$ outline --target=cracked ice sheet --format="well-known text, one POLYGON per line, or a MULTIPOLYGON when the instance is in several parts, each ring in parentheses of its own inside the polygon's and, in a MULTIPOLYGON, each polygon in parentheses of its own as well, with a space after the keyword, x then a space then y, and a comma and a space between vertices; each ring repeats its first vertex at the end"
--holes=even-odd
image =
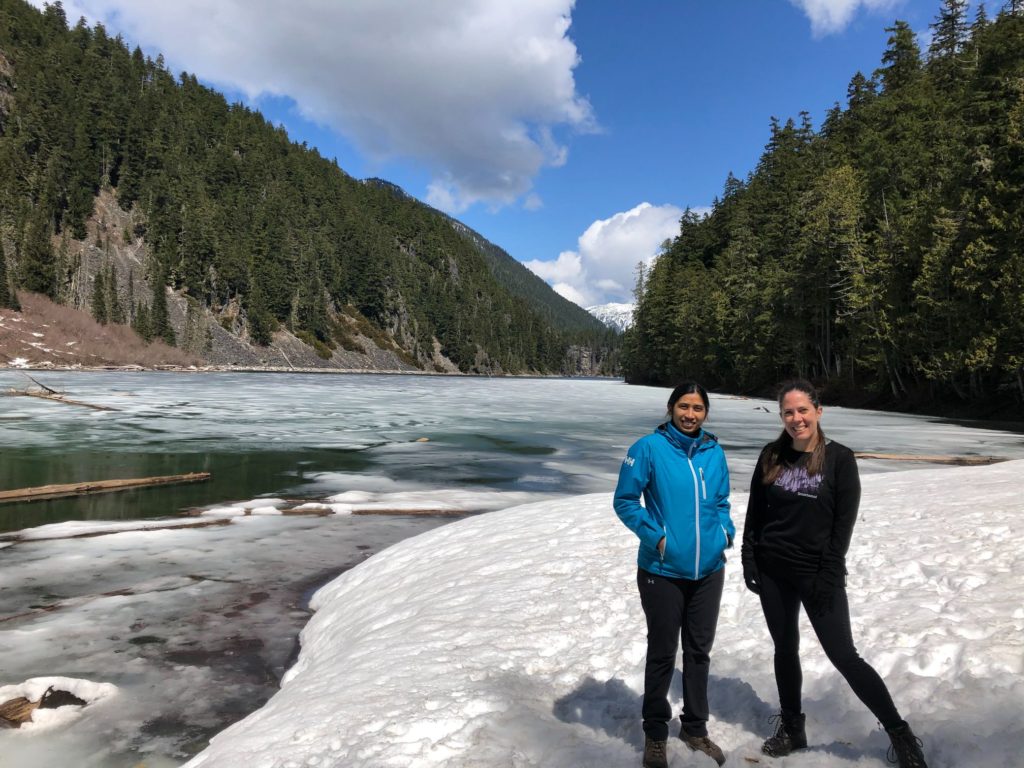
MULTIPOLYGON (((644 622, 635 587, 635 538, 614 518, 608 493, 517 507, 464 520, 399 543, 336 579, 314 596, 315 614, 301 635, 302 654, 269 704, 222 733, 187 768, 428 767, 500 766, 557 768, 639 764, 642 739, 639 718, 645 648, 644 622)), ((931 768, 1018 766, 1024 739, 1024 614, 1019 597, 1024 551, 1016 545, 1024 535, 1019 503, 1024 460, 985 467, 914 470, 865 476, 861 515, 849 555, 853 626, 858 648, 886 679, 897 704, 924 741, 931 768)), ((771 646, 757 599, 745 590, 735 556, 730 563, 712 665, 710 732, 728 753, 727 766, 747 766, 768 731, 767 717, 777 709, 771 646)), ((811 768, 883 768, 887 738, 824 657, 803 617, 805 700, 811 749, 786 759, 786 764, 811 768)), ((677 768, 699 764, 675 741, 670 741, 670 765, 677 768)), ((733 494, 734 516, 742 529, 745 494, 733 494)), ((678 713, 678 677, 672 692, 678 713)))
MULTIPOLYGON (((10 543, 0 554, 0 686, 17 686, 32 678, 61 674, 101 686, 116 686, 118 693, 83 709, 77 719, 37 737, 28 729, 0 731, 0 763, 4 766, 126 768, 143 763, 149 768, 176 767, 203 746, 207 738, 263 703, 274 691, 295 650, 295 638, 308 619, 307 598, 313 588, 397 540, 436 527, 451 518, 258 516, 238 519, 227 525, 193 529, 149 530, 140 522, 127 531, 124 523, 86 524, 95 535, 87 538, 26 540, 10 543)), ((85 526, 65 523, 50 528, 81 532, 85 526)))

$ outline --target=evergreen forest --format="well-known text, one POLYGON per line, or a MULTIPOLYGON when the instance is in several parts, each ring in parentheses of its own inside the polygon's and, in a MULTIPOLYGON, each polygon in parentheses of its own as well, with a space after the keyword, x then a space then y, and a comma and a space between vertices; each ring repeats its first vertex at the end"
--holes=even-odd
POLYGON ((638 269, 636 324, 626 335, 623 354, 626 377, 630 382, 668 384, 689 377, 732 392, 768 392, 780 380, 799 374, 820 384, 831 401, 931 410, 954 405, 964 412, 1021 414, 1024 401, 1024 1, 1007 2, 992 18, 981 3, 969 16, 966 0, 944 0, 937 10, 926 51, 905 21, 888 27, 888 44, 877 70, 851 76, 845 105, 831 108, 816 131, 807 112, 795 119, 770 121, 770 138, 755 169, 744 180, 730 175, 709 215, 684 214, 679 233, 648 269, 638 269))
POLYGON ((154 60, 98 26, 69 22, 59 1, 39 11, 22 0, 0 1, 0 306, 16 306, 18 290, 35 292, 66 304, 83 267, 67 244, 86 240, 99 196, 112 195, 120 209, 133 212, 133 230, 117 234, 121 241, 145 243, 146 259, 139 274, 118 274, 113 263, 91 271, 89 307, 97 321, 131 323, 143 337, 177 341, 168 320, 167 291, 186 298, 190 307, 238 325, 251 343, 265 345, 283 328, 327 356, 350 341, 346 317, 391 340, 411 365, 428 368, 437 351, 464 372, 611 373, 615 367, 620 336, 557 294, 508 255, 467 228, 383 181, 354 179, 315 149, 295 142, 256 111, 231 103, 187 72, 174 77, 159 56, 154 60), (593 366, 580 371, 581 349, 593 366))

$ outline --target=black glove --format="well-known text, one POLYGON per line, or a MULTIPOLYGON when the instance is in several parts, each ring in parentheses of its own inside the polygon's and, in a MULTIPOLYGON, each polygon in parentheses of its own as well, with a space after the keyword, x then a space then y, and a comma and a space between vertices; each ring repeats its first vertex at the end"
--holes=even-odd
POLYGON ((837 590, 845 585, 846 576, 845 569, 830 567, 821 567, 814 579, 811 591, 806 604, 808 611, 810 615, 821 615, 832 611, 834 604, 834 597, 837 590))
POLYGON ((805 603, 805 605, 809 616, 818 616, 823 615, 832 611, 834 603, 835 586, 825 579, 818 577, 814 582, 810 593, 805 603))
POLYGON ((760 594, 759 572, 755 563, 749 561, 743 563, 743 575, 746 586, 749 590, 755 594, 760 594))

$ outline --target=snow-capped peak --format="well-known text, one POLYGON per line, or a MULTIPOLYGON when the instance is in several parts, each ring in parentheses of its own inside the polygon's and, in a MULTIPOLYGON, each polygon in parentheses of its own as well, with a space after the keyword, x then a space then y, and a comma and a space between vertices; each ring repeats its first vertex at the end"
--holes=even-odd
POLYGON ((607 325, 620 331, 625 331, 632 323, 633 313, 636 305, 629 303, 608 303, 600 305, 588 306, 585 310, 607 325))

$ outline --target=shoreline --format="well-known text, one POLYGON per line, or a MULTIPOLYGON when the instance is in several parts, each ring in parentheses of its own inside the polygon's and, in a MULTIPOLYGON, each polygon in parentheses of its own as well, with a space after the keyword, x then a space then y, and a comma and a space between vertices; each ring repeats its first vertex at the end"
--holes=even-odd
MULTIPOLYGON (((215 365, 195 366, 163 365, 144 366, 139 364, 94 366, 63 366, 51 364, 15 365, 0 361, 0 371, 82 373, 107 372, 123 373, 144 372, 172 373, 272 373, 416 376, 491 379, 556 379, 618 381, 630 386, 646 386, 670 390, 669 385, 631 384, 621 376, 543 374, 539 373, 500 373, 490 374, 414 369, 323 368, 215 365)), ((977 405, 937 403, 930 407, 919 407, 912 403, 900 404, 877 396, 841 397, 833 400, 825 389, 823 396, 823 406, 933 417, 959 424, 1020 433, 1024 433, 1024 416, 1019 409, 1004 405, 997 405, 979 415, 977 405)), ((774 400, 773 392, 739 392, 714 389, 715 394, 734 398, 774 400)))
POLYGON ((313 368, 272 366, 265 367, 220 365, 194 366, 162 365, 147 366, 135 365, 77 366, 38 365, 14 366, 0 361, 0 371, 26 372, 93 373, 97 372, 134 373, 154 372, 163 373, 267 373, 404 375, 463 378, 554 379, 567 379, 622 380, 622 376, 610 376, 590 375, 572 376, 561 374, 523 373, 465 373, 458 371, 436 371, 417 369, 328 368, 324 367, 313 368))

